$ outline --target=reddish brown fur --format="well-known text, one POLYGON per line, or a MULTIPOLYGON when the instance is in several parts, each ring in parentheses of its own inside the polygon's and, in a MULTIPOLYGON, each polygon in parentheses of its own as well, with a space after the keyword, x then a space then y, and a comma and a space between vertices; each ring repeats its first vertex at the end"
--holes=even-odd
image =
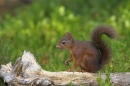
POLYGON ((80 71, 84 72, 88 71, 86 72, 95 72, 102 68, 103 66, 104 65, 109 62, 109 60, 111 57, 111 55, 109 47, 105 44, 103 40, 101 40, 101 38, 102 34, 106 34, 108 37, 113 38, 114 38, 115 31, 111 27, 105 26, 99 26, 101 27, 97 27, 93 32, 92 35, 92 39, 91 43, 90 41, 80 41, 74 40, 74 39, 71 34, 72 33, 66 33, 66 34, 59 42, 57 46, 57 48, 64 49, 69 49, 71 54, 68 60, 65 61, 65 64, 68 65, 69 65, 69 61, 70 63, 73 59, 74 61, 74 65, 71 70, 68 71, 76 71, 74 70, 78 67, 80 67, 81 70, 80 71))

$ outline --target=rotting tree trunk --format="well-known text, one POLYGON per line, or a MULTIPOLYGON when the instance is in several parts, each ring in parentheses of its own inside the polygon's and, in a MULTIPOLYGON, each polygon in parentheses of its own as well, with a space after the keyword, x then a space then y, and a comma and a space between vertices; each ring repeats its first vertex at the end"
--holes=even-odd
MULTIPOLYGON (((66 71, 60 72, 51 72, 43 70, 39 64, 37 62, 34 56, 29 52, 24 51, 23 56, 17 59, 13 67, 11 63, 11 62, 5 65, 1 65, 0 73, 0 77, 2 77, 4 81, 4 82, 8 83, 9 86, 54 86, 69 85, 70 81, 72 85, 77 86, 81 85, 88 86, 98 86, 98 84, 96 80, 98 75, 98 73, 90 73, 84 72, 86 73, 76 72, 64 72, 66 71)), ((114 85, 115 86, 130 86, 130 73, 111 73, 110 75, 111 81, 114 85)), ((104 79, 106 78, 105 74, 103 74, 100 76, 104 79)))

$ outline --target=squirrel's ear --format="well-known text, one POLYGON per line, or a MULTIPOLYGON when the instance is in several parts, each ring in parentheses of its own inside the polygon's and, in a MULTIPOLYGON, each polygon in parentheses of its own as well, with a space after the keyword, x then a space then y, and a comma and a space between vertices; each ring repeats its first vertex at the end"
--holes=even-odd
POLYGON ((73 38, 71 33, 69 32, 67 32, 66 35, 69 39, 72 38, 73 38))

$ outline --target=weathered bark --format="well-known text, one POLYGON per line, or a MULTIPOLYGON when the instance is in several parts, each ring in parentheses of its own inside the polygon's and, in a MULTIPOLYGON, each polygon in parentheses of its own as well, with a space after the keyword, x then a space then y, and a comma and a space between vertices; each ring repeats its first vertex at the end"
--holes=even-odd
MULTIPOLYGON (((77 86, 81 85, 90 86, 97 86, 98 84, 96 80, 98 76, 98 73, 92 73, 70 72, 64 72, 66 71, 60 72, 51 72, 43 70, 39 64, 37 62, 34 56, 29 52, 24 51, 24 52, 23 56, 17 59, 17 60, 13 67, 11 63, 11 62, 5 65, 1 65, 0 73, 0 77, 2 77, 4 81, 4 82, 8 83, 9 86, 55 86, 67 85, 71 83, 73 85, 77 85, 77 86)), ((112 73, 110 74, 111 82, 116 86, 129 86, 130 84, 130 73, 112 73)), ((100 76, 104 79, 106 78, 105 74, 103 74, 100 76)))

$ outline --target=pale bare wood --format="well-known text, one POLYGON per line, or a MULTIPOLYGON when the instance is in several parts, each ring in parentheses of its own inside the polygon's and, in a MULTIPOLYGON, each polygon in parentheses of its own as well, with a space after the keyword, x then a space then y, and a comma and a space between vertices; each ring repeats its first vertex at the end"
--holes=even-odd
MULTIPOLYGON (((98 86, 98 84, 96 80, 98 76, 98 73, 90 73, 84 72, 86 73, 76 72, 67 72, 63 71, 59 72, 52 72, 44 70, 41 67, 38 63, 33 55, 29 52, 24 51, 23 56, 17 59, 13 67, 11 63, 11 62, 5 65, 1 65, 0 73, 0 77, 2 77, 5 82, 8 83, 9 86, 55 86, 53 85, 57 86, 66 85, 70 84, 70 82, 75 86, 83 85, 86 86, 98 86)), ((114 85, 115 86, 129 86, 130 84, 130 73, 111 73, 110 75, 111 81, 114 85)), ((106 78, 105 74, 103 74, 100 76, 104 79, 106 78)))

